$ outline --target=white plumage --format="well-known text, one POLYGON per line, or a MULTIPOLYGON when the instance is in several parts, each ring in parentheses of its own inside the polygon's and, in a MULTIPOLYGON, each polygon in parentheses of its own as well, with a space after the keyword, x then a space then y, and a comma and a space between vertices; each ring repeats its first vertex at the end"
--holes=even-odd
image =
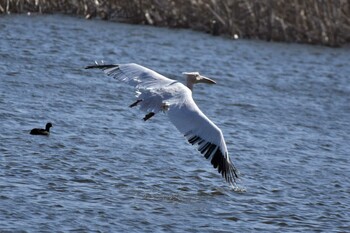
POLYGON ((130 107, 139 106, 141 110, 146 112, 145 121, 152 117, 160 111, 166 112, 170 120, 192 145, 197 146, 198 151, 204 155, 222 175, 229 184, 234 185, 238 176, 238 171, 230 160, 222 132, 216 125, 203 114, 194 101, 192 97, 192 89, 194 84, 199 83, 215 84, 215 81, 200 75, 198 72, 183 73, 187 76, 187 86, 175 80, 169 79, 158 73, 145 67, 136 64, 100 65, 96 64, 91 66, 86 67, 86 69, 96 68, 101 69, 109 76, 126 83, 135 87, 137 100, 136 102, 130 105, 130 107))

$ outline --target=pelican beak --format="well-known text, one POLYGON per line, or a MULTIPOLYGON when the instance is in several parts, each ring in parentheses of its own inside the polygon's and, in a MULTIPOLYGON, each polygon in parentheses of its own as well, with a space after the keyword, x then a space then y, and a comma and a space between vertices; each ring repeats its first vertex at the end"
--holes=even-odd
POLYGON ((211 84, 215 84, 217 83, 213 80, 204 76, 200 76, 202 75, 198 76, 197 81, 197 83, 202 83, 211 84))

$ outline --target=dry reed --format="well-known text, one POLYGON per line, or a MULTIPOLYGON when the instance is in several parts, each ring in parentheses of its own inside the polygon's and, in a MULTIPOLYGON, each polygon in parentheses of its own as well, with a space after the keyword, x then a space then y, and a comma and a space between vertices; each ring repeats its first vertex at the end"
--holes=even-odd
POLYGON ((49 13, 61 13, 81 15, 87 18, 99 17, 99 18, 132 23, 140 23, 161 26, 189 28, 208 32, 216 35, 221 34, 233 37, 255 38, 267 40, 319 44, 330 46, 339 46, 350 41, 350 2, 346 0, 258 0, 138 0, 0 0, 0 13, 24 13, 28 12, 49 13))

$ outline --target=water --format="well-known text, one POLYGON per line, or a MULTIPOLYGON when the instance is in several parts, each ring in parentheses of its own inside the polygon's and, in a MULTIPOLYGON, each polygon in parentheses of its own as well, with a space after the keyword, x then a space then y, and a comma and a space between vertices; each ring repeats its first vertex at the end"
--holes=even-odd
POLYGON ((0 17, 0 123, 0 231, 53 232, 282 232, 350 232, 350 172, 349 163, 350 120, 349 47, 338 49, 314 46, 241 40, 235 41, 186 30, 174 30, 60 16, 38 16, 13 15, 0 17), (84 66, 92 64, 94 60, 103 60, 107 63, 120 63, 135 62, 180 80, 182 71, 198 71, 218 82, 215 86, 197 85, 193 96, 203 112, 223 130, 231 158, 242 174, 239 184, 246 192, 234 192, 204 158, 184 140, 162 113, 145 123, 142 121, 143 113, 127 107, 134 101, 132 89, 94 70, 83 70, 84 66), (53 122, 52 134, 48 137, 28 135, 31 128, 44 126, 49 121, 53 122))

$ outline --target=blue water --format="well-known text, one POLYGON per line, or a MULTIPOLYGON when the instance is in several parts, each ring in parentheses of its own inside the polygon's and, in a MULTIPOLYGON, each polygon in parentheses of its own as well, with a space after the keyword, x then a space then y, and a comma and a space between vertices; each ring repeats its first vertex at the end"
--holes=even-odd
POLYGON ((0 17, 0 232, 256 232, 350 232, 350 135, 350 47, 336 48, 245 40, 231 40, 186 30, 174 30, 94 20, 90 21, 66 16, 12 15, 0 17), (134 101, 133 89, 96 71, 82 69, 87 65, 93 64, 94 60, 103 60, 107 63, 122 63, 135 62, 151 68, 174 79, 183 80, 181 73, 185 71, 197 71, 217 81, 217 85, 199 85, 195 87, 194 98, 202 111, 222 129, 231 158, 242 175, 237 185, 246 192, 236 192, 229 187, 211 165, 188 143, 168 120, 166 114, 159 114, 145 123, 142 119, 145 114, 127 106, 134 101), (31 128, 44 126, 49 120, 54 126, 49 137, 33 136, 29 134, 31 128))

